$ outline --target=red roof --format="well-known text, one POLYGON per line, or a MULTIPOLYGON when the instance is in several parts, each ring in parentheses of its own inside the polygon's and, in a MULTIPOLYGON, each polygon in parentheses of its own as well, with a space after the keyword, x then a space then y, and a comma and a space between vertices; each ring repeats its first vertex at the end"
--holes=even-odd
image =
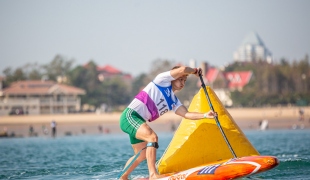
POLYGON ((76 94, 78 95, 85 94, 85 90, 72 86, 65 85, 63 84, 59 84, 53 81, 52 81, 51 81, 29 80, 31 81, 19 81, 12 83, 10 87, 3 89, 3 94, 12 95, 30 95, 28 94, 35 95, 58 94, 76 94))
POLYGON ((207 72, 206 73, 205 77, 208 83, 210 83, 214 82, 217 77, 219 73, 219 70, 215 68, 209 68, 207 72))
POLYGON ((206 82, 209 83, 213 83, 218 77, 218 76, 222 74, 224 77, 228 82, 228 87, 226 87, 230 89, 235 88, 242 88, 247 84, 248 84, 252 76, 252 72, 250 71, 240 71, 221 73, 221 72, 219 69, 215 68, 209 68, 205 75, 206 82))
POLYGON ((117 74, 121 73, 121 71, 110 65, 107 65, 102 67, 98 66, 97 69, 99 71, 103 71, 113 74, 117 74))
POLYGON ((250 71, 237 71, 235 72, 228 72, 224 74, 225 78, 229 81, 228 88, 232 88, 243 87, 247 84, 248 84, 252 75, 252 72, 250 71))

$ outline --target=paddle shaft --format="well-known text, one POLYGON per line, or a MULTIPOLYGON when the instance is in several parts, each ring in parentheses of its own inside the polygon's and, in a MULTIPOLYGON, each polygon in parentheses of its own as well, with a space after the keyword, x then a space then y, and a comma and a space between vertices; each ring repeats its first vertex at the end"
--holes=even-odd
POLYGON ((124 168, 120 173, 118 176, 118 179, 120 179, 120 177, 130 168, 128 167, 132 167, 131 166, 138 157, 143 150, 147 148, 148 147, 145 147, 139 151, 134 157, 128 165, 124 167, 124 168))
MULTIPOLYGON (((234 158, 238 158, 237 157, 228 140, 221 126, 217 116, 214 117, 218 127, 223 137, 231 152, 234 157, 234 158)), ((209 96, 205 85, 202 77, 202 76, 201 72, 199 75, 202 85, 201 85, 206 95, 210 108, 213 112, 215 112, 209 96)))

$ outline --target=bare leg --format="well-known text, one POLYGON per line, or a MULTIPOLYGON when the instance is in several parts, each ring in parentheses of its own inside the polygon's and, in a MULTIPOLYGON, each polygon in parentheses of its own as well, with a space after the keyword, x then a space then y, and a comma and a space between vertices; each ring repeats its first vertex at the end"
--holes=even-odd
POLYGON ((158 174, 155 166, 156 160, 156 148, 152 147, 148 147, 146 151, 146 155, 147 161, 149 172, 149 178, 156 178, 158 174))
MULTIPOLYGON (((142 161, 146 159, 146 150, 143 150, 140 154, 138 158, 133 163, 121 177, 120 179, 123 180, 127 180, 129 175, 142 161)), ((142 143, 134 144, 133 143, 132 147, 134 151, 135 155, 136 154, 142 149, 145 147, 146 147, 146 142, 140 142, 142 143)), ((125 166, 123 167, 126 168, 128 164, 130 164, 132 160, 135 156, 132 156, 127 162, 125 166)))
MULTIPOLYGON (((149 178, 151 179, 155 179, 159 176, 156 169, 155 165, 156 161, 156 148, 152 147, 147 147, 146 154, 147 161, 149 172, 149 178)), ((144 140, 146 142, 158 142, 158 138, 155 132, 145 123, 141 125, 136 134, 136 138, 144 140)))

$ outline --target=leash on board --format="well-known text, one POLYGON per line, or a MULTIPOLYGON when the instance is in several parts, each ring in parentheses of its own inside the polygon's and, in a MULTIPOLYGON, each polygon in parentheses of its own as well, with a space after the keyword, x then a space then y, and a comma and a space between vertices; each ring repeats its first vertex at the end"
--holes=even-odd
POLYGON ((119 178, 130 168, 128 167, 132 167, 131 166, 139 156, 142 151, 148 147, 147 145, 146 147, 145 147, 138 152, 134 157, 130 163, 121 171, 117 178, 117 179, 121 179, 119 178))
MULTIPOLYGON (((214 117, 217 125, 223 137, 231 152, 234 157, 234 158, 238 158, 237 157, 228 140, 221 126, 217 116, 214 117)), ((199 73, 199 75, 202 85, 201 85, 206 95, 206 97, 208 101, 210 108, 213 112, 215 112, 209 96, 205 85, 202 77, 202 73, 199 73)))

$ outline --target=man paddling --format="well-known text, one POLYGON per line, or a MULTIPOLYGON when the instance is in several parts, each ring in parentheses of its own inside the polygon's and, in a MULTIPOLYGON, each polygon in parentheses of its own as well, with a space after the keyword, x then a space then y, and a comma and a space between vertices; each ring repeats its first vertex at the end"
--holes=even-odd
POLYGON ((142 91, 138 93, 130 104, 123 112, 120 118, 120 126, 122 130, 129 135, 131 144, 135 154, 128 160, 122 173, 120 179, 127 180, 129 175, 143 160, 147 159, 147 163, 149 171, 149 179, 155 179, 161 177, 157 172, 155 165, 156 161, 156 149, 159 147, 157 134, 147 125, 146 121, 151 122, 155 120, 160 116, 171 110, 172 110, 178 115, 187 119, 196 120, 207 118, 213 118, 217 115, 212 111, 206 112, 188 112, 188 110, 175 95, 174 93, 183 89, 188 75, 193 74, 198 77, 202 72, 201 68, 192 68, 184 66, 176 66, 171 70, 158 74, 153 81, 148 84, 142 91))

